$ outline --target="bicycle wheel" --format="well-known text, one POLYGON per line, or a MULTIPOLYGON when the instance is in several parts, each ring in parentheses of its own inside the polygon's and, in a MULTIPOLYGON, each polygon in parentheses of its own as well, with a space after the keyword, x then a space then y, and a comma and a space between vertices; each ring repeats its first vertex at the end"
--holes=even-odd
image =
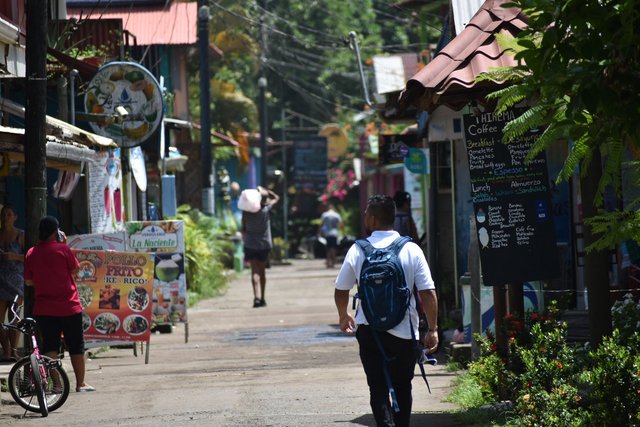
POLYGON ((34 390, 36 395, 39 408, 39 411, 42 415, 42 417, 48 417, 48 406, 45 393, 43 374, 42 375, 41 368, 43 362, 39 356, 33 353, 30 356, 30 363, 32 374, 32 379, 34 386, 34 390))
POLYGON ((43 360, 47 373, 47 381, 45 385, 45 393, 47 400, 49 412, 55 411, 65 403, 70 393, 70 384, 68 376, 59 359, 53 359, 43 355, 43 360))
MULTIPOLYGON (((17 362, 11 369, 8 379, 8 384, 10 393, 15 401, 22 407, 27 410, 34 412, 40 412, 40 405, 37 399, 34 385, 31 374, 32 370, 30 357, 24 357, 17 362)), ((45 393, 48 405, 49 412, 56 410, 66 402, 70 392, 70 386, 69 379, 59 360, 43 356, 43 360, 47 373, 47 382, 45 386, 45 393)))

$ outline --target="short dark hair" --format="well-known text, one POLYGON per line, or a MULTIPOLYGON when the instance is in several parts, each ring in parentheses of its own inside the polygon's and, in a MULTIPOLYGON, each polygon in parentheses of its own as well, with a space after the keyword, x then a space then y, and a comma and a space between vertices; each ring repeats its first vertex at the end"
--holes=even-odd
POLYGON ((59 226, 58 220, 52 216, 45 216, 40 220, 39 225, 39 239, 42 241, 46 240, 52 233, 58 230, 59 226))
POLYGON ((396 208, 393 199, 387 195, 381 194, 370 196, 367 202, 367 209, 371 215, 378 219, 378 220, 382 226, 393 226, 396 208))

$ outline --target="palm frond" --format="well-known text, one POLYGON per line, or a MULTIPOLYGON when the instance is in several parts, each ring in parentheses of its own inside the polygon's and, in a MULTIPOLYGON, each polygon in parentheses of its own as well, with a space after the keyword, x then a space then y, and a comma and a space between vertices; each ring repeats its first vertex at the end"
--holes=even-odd
POLYGON ((586 132, 572 144, 571 148, 563 167, 558 176, 557 182, 564 180, 569 180, 583 160, 590 158, 590 152, 592 149, 588 143, 590 135, 586 132))
POLYGON ((489 81, 501 83, 512 81, 519 81, 528 75, 528 71, 522 67, 513 67, 509 66, 507 67, 492 67, 487 71, 482 73, 475 78, 475 82, 480 82, 489 81))
POLYGON ((523 135, 531 129, 538 127, 544 123, 544 119, 546 112, 546 106, 539 104, 537 104, 526 110, 523 114, 507 123, 504 130, 503 142, 508 143, 523 135))
POLYGON ((566 138, 567 128, 556 123, 551 123, 542 133, 534 143, 531 148, 524 161, 528 162, 532 160, 536 157, 548 147, 559 140, 566 138))
MULTIPOLYGON (((640 241, 640 212, 634 208, 626 208, 622 210, 607 211, 601 208, 596 215, 585 220, 585 222, 599 238, 596 242, 586 248, 587 252, 594 250, 602 250, 614 248, 617 243, 628 240, 640 241)), ((634 206, 638 204, 639 200, 634 200, 634 206)))
POLYGON ((523 86, 518 85, 514 85, 499 90, 492 93, 487 96, 488 99, 498 99, 498 102, 494 112, 498 113, 504 113, 508 109, 512 107, 523 100, 527 98, 528 94, 523 86))

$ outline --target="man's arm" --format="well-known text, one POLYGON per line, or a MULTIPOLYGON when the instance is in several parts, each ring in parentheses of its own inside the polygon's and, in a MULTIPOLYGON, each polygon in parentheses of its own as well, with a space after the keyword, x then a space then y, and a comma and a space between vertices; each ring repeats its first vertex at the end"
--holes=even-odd
POLYGON ((422 309, 426 316, 429 328, 425 337, 423 345, 428 351, 428 353, 432 353, 436 351, 438 346, 438 339, 437 320, 438 308, 437 295, 435 289, 431 289, 427 290, 419 290, 422 303, 422 309))
POLYGON ((350 290, 343 290, 335 289, 334 296, 335 304, 338 311, 340 328, 344 332, 353 333, 355 329, 355 320, 352 315, 348 312, 349 296, 350 290))
POLYGON ((266 189, 267 193, 270 197, 268 204, 272 206, 274 205, 279 201, 280 197, 274 192, 268 189, 266 189))

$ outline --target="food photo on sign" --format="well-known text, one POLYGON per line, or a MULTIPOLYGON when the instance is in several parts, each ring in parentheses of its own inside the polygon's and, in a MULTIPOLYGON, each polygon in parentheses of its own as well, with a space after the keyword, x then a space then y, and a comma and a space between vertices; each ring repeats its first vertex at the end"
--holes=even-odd
POLYGON ((155 263, 153 254, 104 251, 73 250, 80 265, 76 278, 77 287, 83 309, 83 327, 86 339, 126 341, 147 341, 150 335, 151 317, 155 263))
POLYGON ((186 307, 187 295, 184 259, 183 255, 179 253, 167 254, 163 253, 155 255, 155 271, 153 305, 153 317, 154 323, 163 323, 186 322, 186 307))

